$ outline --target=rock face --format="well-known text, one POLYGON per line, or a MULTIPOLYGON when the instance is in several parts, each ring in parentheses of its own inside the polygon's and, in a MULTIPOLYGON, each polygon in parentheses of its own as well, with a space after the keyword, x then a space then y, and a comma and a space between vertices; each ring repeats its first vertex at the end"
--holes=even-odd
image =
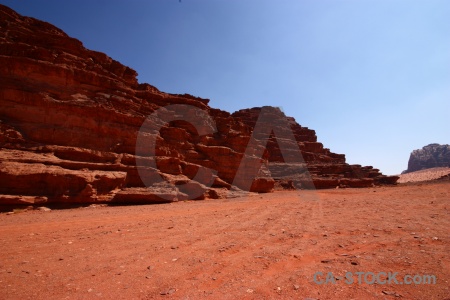
MULTIPOLYGON (((387 184, 395 184, 399 176, 386 176, 381 174, 378 170, 370 166, 352 165, 345 163, 345 155, 333 153, 328 149, 323 147, 322 143, 317 142, 317 138, 315 131, 301 126, 292 117, 286 117, 296 143, 291 149, 296 148, 300 149, 303 160, 307 165, 308 175, 312 179, 314 188, 357 187, 366 187, 374 185, 387 184)), ((284 188, 292 186, 297 187, 310 187, 311 183, 304 176, 304 169, 301 163, 286 163, 280 150, 279 144, 274 136, 271 135, 267 144, 266 156, 271 176, 284 188)), ((254 127, 260 114, 261 108, 239 110, 231 115, 240 119, 251 128, 254 127)), ((284 128, 278 128, 281 132, 284 128)))
POLYGON ((186 94, 178 95, 165 93, 150 85, 137 83, 136 72, 104 54, 86 49, 81 42, 66 35, 63 31, 48 23, 20 15, 0 4, 0 195, 0 204, 83 203, 106 202, 131 203, 156 203, 190 199, 219 198, 242 194, 242 190, 257 192, 270 192, 277 188, 333 188, 337 186, 362 187, 374 184, 394 184, 398 177, 385 177, 374 168, 346 164, 344 155, 333 153, 318 142, 314 131, 297 124, 293 118, 287 118, 276 109, 271 108, 278 118, 287 119, 289 129, 275 124, 277 132, 292 132, 294 137, 283 150, 290 155, 301 153, 302 159, 298 161, 285 161, 275 137, 271 136, 262 156, 253 155, 264 147, 255 143, 254 152, 249 152, 247 146, 261 138, 253 134, 261 108, 242 110, 233 114, 209 107, 208 100, 186 94), (238 172, 244 180, 236 180, 238 172), (169 116, 162 120, 158 115, 169 116))
POLYGON ((435 143, 423 147, 422 149, 418 149, 414 150, 411 154, 408 162, 408 166, 407 170, 403 171, 402 174, 421 170, 426 169, 438 167, 450 167, 450 145, 442 145, 435 143))

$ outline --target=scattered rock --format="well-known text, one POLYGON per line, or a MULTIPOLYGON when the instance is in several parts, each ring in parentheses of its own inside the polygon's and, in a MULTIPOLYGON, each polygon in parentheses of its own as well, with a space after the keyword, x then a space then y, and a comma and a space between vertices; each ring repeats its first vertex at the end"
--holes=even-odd
POLYGON ((41 206, 43 207, 38 207, 37 210, 46 212, 51 211, 51 209, 47 207, 45 207, 41 206))
POLYGON ((170 295, 176 292, 176 289, 174 288, 170 288, 170 289, 160 292, 160 295, 170 295))
POLYGON ((397 297, 401 297, 401 295, 393 291, 391 291, 383 290, 382 292, 383 294, 397 297))

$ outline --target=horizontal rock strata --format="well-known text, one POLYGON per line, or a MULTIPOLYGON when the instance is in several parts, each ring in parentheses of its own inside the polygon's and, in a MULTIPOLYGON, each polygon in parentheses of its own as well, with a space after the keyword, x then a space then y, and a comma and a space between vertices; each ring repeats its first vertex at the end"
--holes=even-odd
MULTIPOLYGON (((150 85, 138 83, 136 72, 102 53, 86 49, 82 44, 51 24, 20 15, 5 6, 0 5, 0 205, 24 205, 48 203, 157 203, 193 199, 218 198, 240 196, 247 190, 263 193, 279 188, 333 188, 337 186, 364 187, 376 184, 394 184, 397 178, 383 176, 376 168, 345 164, 345 155, 333 153, 318 142, 314 131, 297 124, 293 118, 287 118, 290 128, 280 127, 276 130, 292 132, 294 139, 289 141, 290 148, 284 152, 293 156, 301 153, 299 163, 285 162, 275 137, 271 136, 261 158, 248 152, 248 145, 261 138, 253 134, 261 108, 242 110, 232 114, 208 106, 208 100, 186 94, 182 95, 165 93, 150 85), (182 112, 183 118, 176 119, 180 105, 191 108, 182 112), (151 142, 152 151, 148 152, 147 144, 139 144, 140 137, 151 142), (167 122, 157 117, 157 113, 173 117, 167 122), (199 124, 185 121, 197 117, 199 124), (244 180, 236 180, 238 171, 244 180)), ((262 140, 254 150, 258 152, 264 145, 262 140)))

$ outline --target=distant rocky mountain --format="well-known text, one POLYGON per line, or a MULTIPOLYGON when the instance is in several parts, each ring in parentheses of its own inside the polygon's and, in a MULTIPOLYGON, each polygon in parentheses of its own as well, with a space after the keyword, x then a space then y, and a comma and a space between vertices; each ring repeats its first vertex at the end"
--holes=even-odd
POLYGON ((422 149, 417 149, 412 152, 409 159, 408 164, 408 169, 401 173, 404 174, 420 170, 438 167, 450 167, 450 145, 446 144, 442 145, 435 143, 423 147, 422 149))

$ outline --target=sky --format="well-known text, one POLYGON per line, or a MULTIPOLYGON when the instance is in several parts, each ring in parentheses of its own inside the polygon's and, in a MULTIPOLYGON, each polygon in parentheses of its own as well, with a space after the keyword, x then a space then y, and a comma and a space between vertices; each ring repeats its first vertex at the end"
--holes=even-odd
POLYGON ((333 152, 345 154, 348 163, 374 166, 387 175, 397 174, 406 169, 411 151, 432 143, 450 144, 450 1, 428 0, 244 0, 56 0, 0 0, 1 4, 7 5, 21 14, 50 22, 83 43, 86 48, 102 52, 137 71, 139 82, 152 84, 163 92, 190 94, 211 100, 210 106, 231 112, 241 109, 265 105, 278 106, 301 125, 315 130, 319 141, 333 152))

